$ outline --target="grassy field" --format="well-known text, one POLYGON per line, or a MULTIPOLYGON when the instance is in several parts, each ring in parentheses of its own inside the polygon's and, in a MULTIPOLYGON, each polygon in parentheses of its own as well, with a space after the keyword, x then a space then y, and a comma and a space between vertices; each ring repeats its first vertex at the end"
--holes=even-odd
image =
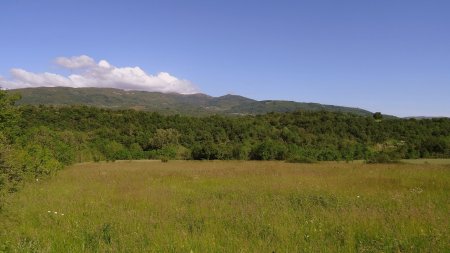
POLYGON ((406 159, 401 161, 404 163, 413 164, 433 164, 438 165, 436 164, 445 165, 450 165, 450 159, 406 159))
POLYGON ((171 161, 167 163, 156 161, 127 162, 78 164, 60 172, 55 178, 28 184, 21 192, 12 195, 0 216, 0 251, 39 252, 237 252, 450 252, 450 165, 438 164, 411 164, 371 165, 356 163, 291 164, 280 162, 240 162, 236 161, 218 162, 171 161))

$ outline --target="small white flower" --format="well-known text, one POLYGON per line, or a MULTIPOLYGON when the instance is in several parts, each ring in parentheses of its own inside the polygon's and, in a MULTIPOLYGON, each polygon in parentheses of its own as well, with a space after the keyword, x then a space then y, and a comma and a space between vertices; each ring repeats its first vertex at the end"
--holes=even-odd
POLYGON ((359 194, 357 197, 358 198, 360 198, 359 194))
POLYGON ((410 190, 412 193, 421 194, 423 191, 423 189, 419 187, 414 188, 410 189, 410 190))
POLYGON ((59 213, 55 211, 54 214, 58 214, 59 213))
POLYGON ((49 213, 51 213, 51 211, 46 211, 49 213))
POLYGON ((63 212, 61 215, 62 216, 64 216, 63 212))

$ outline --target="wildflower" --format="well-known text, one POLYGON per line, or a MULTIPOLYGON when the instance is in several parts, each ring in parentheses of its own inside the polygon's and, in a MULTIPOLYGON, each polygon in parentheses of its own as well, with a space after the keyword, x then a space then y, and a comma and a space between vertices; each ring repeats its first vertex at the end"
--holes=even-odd
POLYGON ((63 212, 62 214, 61 212, 61 216, 64 216, 63 212))
POLYGON ((414 188, 410 189, 410 192, 418 194, 421 194, 423 191, 423 189, 419 187, 414 188))
POLYGON ((357 198, 360 198, 359 194, 358 196, 357 194, 357 198))
POLYGON ((48 211, 48 213, 51 213, 51 211, 48 211))
POLYGON ((55 211, 54 214, 58 214, 59 213, 55 211))

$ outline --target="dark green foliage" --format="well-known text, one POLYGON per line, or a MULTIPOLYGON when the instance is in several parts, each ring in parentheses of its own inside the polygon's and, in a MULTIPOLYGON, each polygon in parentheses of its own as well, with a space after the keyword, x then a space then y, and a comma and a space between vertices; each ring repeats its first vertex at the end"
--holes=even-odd
POLYGON ((0 195, 2 194, 1 190, 6 188, 9 178, 9 173, 10 167, 5 161, 2 153, 0 153, 0 195))
POLYGON ((6 192, 16 192, 17 187, 23 176, 22 176, 20 168, 12 166, 8 158, 12 156, 11 152, 14 139, 18 129, 19 111, 13 106, 18 97, 10 95, 0 89, 0 210, 2 205, 2 198, 6 192))
MULTIPOLYGON (((236 117, 222 116, 195 117, 175 115, 164 116, 156 113, 128 110, 108 110, 82 106, 66 107, 35 107, 27 106, 21 108, 23 119, 21 123, 23 130, 27 133, 35 131, 36 127, 42 126, 54 132, 53 136, 47 133, 45 139, 52 138, 46 145, 76 157, 75 162, 94 160, 157 159, 165 158, 172 159, 222 160, 233 159, 311 161, 342 160, 346 161, 372 159, 377 153, 388 153, 391 159, 416 158, 439 158, 450 157, 450 119, 434 119, 412 120, 387 118, 382 121, 376 121, 372 116, 366 117, 345 113, 317 112, 270 113, 265 115, 236 117), (58 143, 58 138, 66 138, 69 142, 69 152, 64 145, 58 143), (81 151, 84 155, 80 158, 81 151)), ((54 152, 59 161, 67 161, 58 152, 54 152)))
POLYGON ((250 158, 256 160, 282 160, 286 159, 287 153, 287 149, 285 145, 283 143, 271 140, 266 140, 255 146, 255 147, 251 152, 250 158))
POLYGON ((20 99, 20 95, 14 94, 10 94, 0 89, 0 132, 6 137, 10 137, 18 131, 18 127, 19 113, 17 109, 14 105, 17 100, 20 99))
POLYGON ((383 116, 382 115, 380 112, 376 112, 373 114, 373 118, 376 120, 381 120, 383 116))
POLYGON ((205 142, 207 143, 193 145, 192 150, 192 158, 196 160, 210 160, 219 159, 220 155, 220 150, 219 150, 217 145, 211 142, 205 142))

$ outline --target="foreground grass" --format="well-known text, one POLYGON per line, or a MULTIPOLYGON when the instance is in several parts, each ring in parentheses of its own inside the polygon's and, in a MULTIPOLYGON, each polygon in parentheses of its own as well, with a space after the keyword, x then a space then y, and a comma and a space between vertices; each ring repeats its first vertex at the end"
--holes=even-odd
POLYGON ((450 165, 420 164, 375 165, 335 163, 313 164, 292 164, 276 162, 174 162, 136 161, 128 162, 78 164, 67 169, 51 180, 35 182, 13 196, 0 216, 0 251, 39 252, 107 252, 111 251, 130 252, 298 252, 450 252, 449 212, 450 208, 450 165))

